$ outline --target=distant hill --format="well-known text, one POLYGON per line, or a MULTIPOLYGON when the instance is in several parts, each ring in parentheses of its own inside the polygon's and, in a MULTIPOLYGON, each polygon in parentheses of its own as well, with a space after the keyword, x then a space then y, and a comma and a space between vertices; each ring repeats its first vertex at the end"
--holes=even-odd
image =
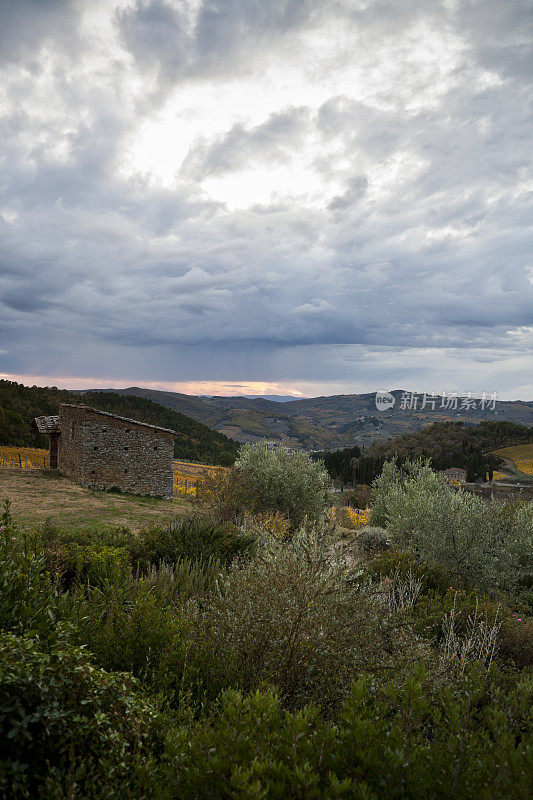
MULTIPOLYGON (((305 398, 299 398, 294 396, 280 395, 242 395, 243 398, 248 399, 259 399, 268 400, 281 403, 289 402, 305 398)), ((222 397, 219 395, 198 395, 202 398, 222 397)))
POLYGON ((281 403, 292 402, 301 398, 296 397, 292 396, 280 395, 246 395, 245 397, 248 399, 263 399, 281 403))
POLYGON ((460 421, 474 426, 483 421, 506 421, 533 426, 533 401, 497 401, 494 408, 467 407, 446 407, 446 400, 440 397, 435 398, 433 408, 431 404, 410 409, 404 401, 405 390, 394 390, 395 406, 387 411, 377 411, 374 393, 295 399, 283 403, 260 397, 203 397, 136 387, 108 390, 122 394, 147 398, 187 415, 240 442, 254 442, 267 440, 310 450, 322 450, 356 446, 367 447, 373 443, 419 430, 435 422, 460 421))
POLYGON ((287 414, 287 409, 293 407, 297 401, 281 403, 263 398, 229 397, 202 397, 137 387, 130 388, 102 390, 126 395, 147 398, 194 418, 231 438, 241 442, 258 442, 265 439, 294 447, 302 447, 306 449, 321 449, 342 444, 342 438, 332 434, 326 428, 303 419, 295 418, 287 414))
POLYGON ((0 445, 47 446, 47 438, 39 435, 32 423, 36 416, 57 414, 60 402, 81 403, 105 411, 174 430, 177 434, 175 441, 175 458, 213 464, 230 465, 234 460, 238 450, 238 444, 218 432, 190 417, 168 407, 160 405, 148 398, 96 391, 79 393, 50 387, 29 387, 13 382, 0 380, 0 445))

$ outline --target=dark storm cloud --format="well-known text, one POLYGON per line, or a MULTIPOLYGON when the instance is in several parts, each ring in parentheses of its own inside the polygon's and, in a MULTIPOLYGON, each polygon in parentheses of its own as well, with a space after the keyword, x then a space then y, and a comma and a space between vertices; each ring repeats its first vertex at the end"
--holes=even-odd
POLYGON ((158 70, 158 80, 165 85, 198 73, 219 75, 242 64, 242 59, 253 59, 258 50, 263 51, 281 38, 289 37, 293 30, 309 21, 320 7, 320 2, 309 0, 218 0, 201 3, 198 15, 192 20, 196 3, 187 0, 177 3, 170 0, 137 0, 131 5, 116 12, 117 24, 123 42, 140 66, 158 70))
MULTIPOLYGON (((528 326, 532 326, 531 177, 530 4, 520 0, 477 2, 221 2, 191 3, 160 0, 127 3, 33 2, 2 3, 1 58, 4 66, 0 105, 0 274, 0 371, 25 372, 46 368, 114 375, 117 364, 142 380, 164 379, 171 368, 184 377, 249 380, 337 380, 357 362, 374 381, 401 368, 385 362, 383 347, 391 348, 413 376, 420 367, 407 355, 418 348, 454 348, 478 365, 489 351, 489 364, 508 359, 510 375, 526 351, 528 326), (174 182, 161 185, 143 168, 128 166, 127 151, 143 124, 154 121, 176 89, 190 85, 189 104, 198 92, 223 81, 228 85, 212 115, 227 114, 215 133, 200 130, 177 162, 174 182), (238 181, 266 175, 275 170, 297 178, 269 201, 230 202, 209 194, 205 180, 238 181), (280 103, 249 116, 245 102, 227 112, 226 99, 235 81, 270 88, 264 76, 278 68, 280 103), (283 94, 285 58, 289 69, 302 65, 301 102, 283 94), (326 49, 332 28, 342 30, 340 52, 326 49), (297 185, 301 173, 311 176, 310 188, 297 185), (307 85, 316 81, 316 102, 307 85), (316 41, 324 37, 324 57, 316 41)), ((187 124, 187 105, 173 112, 187 124)))
MULTIPOLYGON (((77 15, 74 5, 70 0, 3 0, 0 4, 0 61, 17 63, 27 52, 35 51, 43 41, 60 42, 65 52, 72 52, 71 48, 80 44, 76 29, 77 15)), ((38 63, 30 58, 26 66, 31 70, 38 70, 38 63)))

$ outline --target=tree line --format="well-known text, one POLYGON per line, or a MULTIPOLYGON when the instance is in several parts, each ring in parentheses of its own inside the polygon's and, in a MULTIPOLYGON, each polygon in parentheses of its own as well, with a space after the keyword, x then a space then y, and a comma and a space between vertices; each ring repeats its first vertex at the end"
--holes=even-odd
POLYGON ((408 459, 429 459, 432 469, 443 470, 453 467, 465 469, 468 481, 492 479, 494 470, 503 463, 502 459, 489 451, 503 447, 533 442, 533 428, 510 422, 483 422, 478 425, 466 425, 462 422, 437 422, 419 431, 372 444, 362 451, 357 446, 331 452, 326 451, 314 453, 313 458, 321 458, 333 480, 340 480, 343 485, 351 483, 369 484, 380 475, 384 464, 394 458, 400 466, 408 459))
POLYGON ((176 458, 218 465, 229 466, 234 462, 238 451, 238 443, 201 423, 173 410, 145 398, 108 392, 76 392, 50 387, 26 386, 12 381, 0 380, 0 444, 5 445, 37 447, 48 447, 48 438, 39 434, 34 423, 35 416, 58 415, 60 403, 82 404, 104 411, 176 431, 174 454, 176 458))

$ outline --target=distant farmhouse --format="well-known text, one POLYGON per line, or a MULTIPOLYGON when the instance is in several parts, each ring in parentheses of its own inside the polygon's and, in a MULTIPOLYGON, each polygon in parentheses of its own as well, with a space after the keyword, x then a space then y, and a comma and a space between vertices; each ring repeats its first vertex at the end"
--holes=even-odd
POLYGON ((113 488, 133 494, 149 495, 171 499, 173 487, 173 473, 174 431, 129 419, 82 405, 61 404, 58 416, 36 417, 35 422, 40 433, 50 435, 49 450, 49 465, 86 487, 106 490, 113 488))
POLYGON ((461 483, 465 483, 467 476, 466 470, 457 467, 453 467, 442 471, 448 480, 453 480, 457 481, 461 483))

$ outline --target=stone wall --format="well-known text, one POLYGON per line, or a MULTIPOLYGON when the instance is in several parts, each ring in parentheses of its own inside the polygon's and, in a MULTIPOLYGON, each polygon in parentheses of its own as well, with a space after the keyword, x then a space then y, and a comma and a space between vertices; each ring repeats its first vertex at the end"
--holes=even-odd
POLYGON ((60 471, 87 487, 92 487, 100 490, 114 488, 129 493, 162 497, 172 499, 172 475, 174 440, 173 434, 138 423, 121 419, 89 409, 63 404, 60 408, 61 438, 59 460, 60 471))
POLYGON ((58 469, 63 473, 79 483, 83 483, 83 434, 84 412, 79 408, 60 405, 60 435, 58 451, 58 469))

